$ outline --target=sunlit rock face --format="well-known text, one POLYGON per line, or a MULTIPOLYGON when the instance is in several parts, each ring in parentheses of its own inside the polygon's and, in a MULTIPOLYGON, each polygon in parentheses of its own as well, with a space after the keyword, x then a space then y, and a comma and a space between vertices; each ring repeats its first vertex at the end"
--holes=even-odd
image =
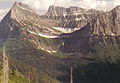
POLYGON ((3 19, 0 24, 0 37, 1 39, 14 38, 22 38, 31 42, 34 44, 35 44, 36 48, 44 50, 50 53, 59 51, 68 52, 78 51, 85 50, 89 50, 92 46, 93 43, 106 43, 110 40, 112 44, 115 43, 119 43, 120 27, 120 7, 118 6, 112 10, 108 12, 104 12, 95 10, 88 10, 81 8, 72 6, 68 8, 60 7, 50 6, 47 13, 45 15, 39 16, 39 15, 35 13, 35 11, 30 8, 26 5, 21 3, 15 3, 8 13, 7 14, 3 19))
POLYGON ((119 39, 120 33, 120 13, 119 15, 120 11, 120 7, 118 5, 117 7, 110 11, 102 14, 100 14, 87 23, 88 24, 81 29, 72 33, 68 34, 63 34, 62 37, 64 37, 64 42, 65 40, 64 44, 65 46, 61 48, 67 49, 65 50, 67 51, 76 51, 85 50, 89 50, 94 46, 92 45, 99 44, 103 44, 101 43, 108 44, 106 43, 113 44, 119 44, 120 38, 119 39), (65 39, 66 38, 68 39, 65 39))
POLYGON ((55 24, 53 24, 57 27, 67 28, 72 29, 76 28, 80 29, 84 26, 92 19, 98 15, 98 14, 103 13, 102 11, 92 10, 94 9, 88 10, 83 8, 72 6, 68 8, 61 7, 57 6, 50 6, 47 13, 44 15, 43 16, 43 17, 51 20, 52 22, 53 20, 55 24))
POLYGON ((16 2, 7 14, 3 19, 0 24, 0 37, 1 39, 14 38, 22 38, 26 40, 31 42, 39 49, 43 48, 45 50, 49 51, 50 53, 52 52, 56 52, 57 50, 55 46, 54 46, 52 41, 54 40, 51 40, 59 36, 60 33, 61 35, 61 32, 57 30, 53 29, 52 23, 42 18, 37 14, 36 14, 34 10, 30 9, 27 5, 20 3, 18 3, 16 2), (51 41, 50 43, 48 42, 51 41))

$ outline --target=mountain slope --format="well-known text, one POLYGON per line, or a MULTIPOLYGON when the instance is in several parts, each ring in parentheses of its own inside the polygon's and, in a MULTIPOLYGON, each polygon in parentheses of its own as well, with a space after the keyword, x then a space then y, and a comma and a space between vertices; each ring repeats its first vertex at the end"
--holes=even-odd
POLYGON ((1 65, 0 72, 0 82, 3 83, 13 83, 17 82, 24 83, 28 83, 31 81, 23 75, 21 75, 23 74, 15 70, 10 70, 9 65, 10 64, 8 59, 9 59, 7 55, 6 54, 5 46, 2 51, 2 53, 0 57, 2 60, 0 60, 1 64, 0 65, 1 65))
POLYGON ((120 15, 120 6, 118 6, 109 12, 107 12, 103 14, 101 14, 96 17, 89 22, 83 29, 79 31, 81 35, 82 34, 87 36, 91 35, 89 36, 98 35, 104 35, 119 36, 120 35, 119 30, 120 23, 119 25, 120 16, 119 13, 120 15))
POLYGON ((98 14, 103 13, 102 11, 92 10, 94 9, 88 10, 83 8, 72 6, 68 8, 61 7, 57 6, 50 6, 47 13, 44 15, 42 16, 45 18, 53 21, 54 22, 56 27, 60 27, 68 30, 71 30, 72 32, 78 30, 87 24, 89 21, 90 20, 98 15, 98 14))
POLYGON ((26 40, 28 40, 33 43, 34 43, 35 46, 39 49, 48 50, 50 52, 56 52, 57 50, 55 46, 53 45, 54 41, 53 43, 53 38, 59 37, 58 36, 61 32, 58 31, 52 28, 52 23, 47 21, 47 20, 42 19, 39 15, 38 15, 31 9, 26 5, 25 5, 21 3, 17 3, 17 1, 8 13, 1 22, 0 25, 0 35, 1 33, 0 37, 1 39, 12 38, 20 38, 20 37, 26 40), (51 41, 51 43, 49 43, 46 41, 51 41), (46 42, 48 43, 46 45, 45 41, 46 42))
POLYGON ((119 40, 120 33, 119 31, 120 27, 119 29, 120 23, 119 25, 120 18, 119 14, 120 12, 120 8, 118 5, 117 7, 110 11, 102 14, 100 14, 94 18, 85 26, 81 29, 72 33, 68 34, 64 34, 60 36, 62 36, 65 43, 64 42, 64 47, 61 48, 64 49, 68 49, 65 51, 84 51, 82 50, 86 51, 90 50, 95 44, 102 44, 100 43, 108 44, 106 43, 113 44, 118 44, 120 43, 119 40))
MULTIPOLYGON (((7 54, 9 54, 10 66, 11 71, 14 71, 22 73, 27 81, 31 79, 32 82, 39 83, 45 83, 43 82, 52 83, 70 83, 70 68, 73 67, 73 82, 76 83, 82 82, 85 83, 107 83, 111 81, 111 78, 113 78, 113 83, 116 82, 115 78, 117 78, 118 82, 119 72, 118 73, 119 67, 119 59, 120 61, 119 54, 119 22, 120 18, 119 13, 119 6, 109 12, 105 13, 93 10, 87 10, 76 7, 64 8, 58 7, 55 9, 57 7, 52 7, 53 9, 49 9, 48 13, 54 17, 49 17, 49 14, 42 16, 37 15, 35 12, 26 5, 21 3, 15 3, 14 5, 8 13, 0 23, 0 48, 5 44, 7 50, 7 54), (68 11, 66 17, 63 17, 64 11, 68 11), (74 15, 74 11, 80 14, 80 16, 74 15), (57 12, 61 12, 62 14, 58 15, 57 12), (78 17, 83 19, 76 19, 78 17), (90 14, 86 12, 92 12, 90 14), (67 33, 66 31, 70 29, 67 33), (62 20, 63 26, 61 23, 62 20), (83 18, 87 18, 87 22, 86 19, 83 18), (105 78, 102 77, 105 76, 105 78), (62 19, 61 16, 62 15, 62 19)), ((11 75, 11 78, 17 78, 15 74, 15 77, 11 75)))

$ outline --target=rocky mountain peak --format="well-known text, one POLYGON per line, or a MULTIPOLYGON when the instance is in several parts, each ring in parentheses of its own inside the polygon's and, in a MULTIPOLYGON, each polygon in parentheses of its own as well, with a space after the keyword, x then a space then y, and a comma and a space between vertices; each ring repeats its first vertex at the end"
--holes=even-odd
POLYGON ((84 36, 97 36, 95 35, 101 36, 99 35, 106 36, 106 35, 113 36, 120 36, 120 6, 118 6, 116 7, 110 11, 105 13, 102 13, 97 16, 94 18, 89 22, 88 22, 86 26, 80 30, 80 32, 78 30, 77 35, 80 33, 81 36, 82 35, 84 34, 84 36))
POLYGON ((120 6, 118 6, 114 8, 111 12, 119 17, 120 17, 120 6))
POLYGON ((115 9, 120 10, 120 5, 119 5, 114 8, 115 9))
POLYGON ((87 14, 97 14, 103 11, 92 10, 94 9, 92 9, 88 10, 80 7, 72 6, 71 6, 68 8, 56 6, 51 5, 53 6, 50 6, 47 13, 45 14, 48 16, 52 17, 57 16, 61 16, 72 15, 76 15, 76 16, 85 14, 89 15, 87 14))
POLYGON ((20 1, 19 3, 17 2, 16 1, 11 9, 12 10, 18 8, 19 9, 26 10, 34 12, 34 10, 33 10, 28 6, 24 4, 23 5, 20 1))
POLYGON ((85 9, 79 7, 71 6, 68 8, 61 7, 57 6, 52 6, 54 5, 50 6, 48 10, 47 15, 52 16, 60 16, 64 15, 62 16, 67 15, 74 15, 74 13, 79 12, 83 12, 85 9))
POLYGON ((65 11, 66 13, 66 8, 57 6, 52 5, 52 6, 49 7, 47 14, 51 16, 59 16, 63 14, 65 11))
POLYGON ((72 13, 77 12, 81 12, 81 13, 85 11, 86 9, 74 6, 70 6, 67 10, 70 12, 74 12, 72 13))
POLYGON ((17 19, 24 19, 34 14, 35 13, 34 10, 33 10, 26 5, 21 3, 15 2, 13 6, 10 11, 11 15, 11 18, 19 20, 17 19))

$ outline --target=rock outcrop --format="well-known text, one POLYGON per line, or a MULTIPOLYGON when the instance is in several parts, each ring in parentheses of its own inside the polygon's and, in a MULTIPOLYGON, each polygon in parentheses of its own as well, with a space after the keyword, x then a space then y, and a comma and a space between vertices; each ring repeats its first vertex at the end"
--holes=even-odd
POLYGON ((92 10, 94 9, 88 10, 83 8, 72 6, 68 8, 61 7, 57 6, 58 7, 54 6, 50 6, 47 13, 44 15, 43 16, 43 17, 51 20, 55 22, 55 26, 65 28, 71 28, 69 29, 73 28, 71 29, 77 28, 79 29, 84 26, 92 19, 98 15, 98 14, 103 13, 102 11, 92 10))
POLYGON ((105 12, 93 10, 88 10, 81 8, 77 7, 73 7, 73 6, 69 8, 59 7, 50 6, 49 10, 48 11, 45 15, 39 16, 39 15, 35 13, 35 11, 30 8, 26 5, 21 3, 17 3, 17 1, 8 13, 1 22, 0 25, 0 37, 1 39, 14 38, 23 38, 35 44, 36 48, 38 48, 44 50, 45 50, 50 53, 59 51, 67 51, 71 52, 84 50, 88 50, 93 46, 92 44, 97 42, 98 43, 102 43, 102 42, 106 43, 110 41, 111 41, 112 45, 114 43, 119 43, 120 28, 120 22, 119 24, 120 18, 120 7, 118 6, 109 12, 105 12))
POLYGON ((66 49, 66 51, 75 51, 88 50, 92 49, 93 46, 97 44, 103 44, 101 43, 105 44, 109 43, 110 44, 119 44, 120 38, 119 40, 120 32, 120 6, 117 6, 117 7, 110 11, 102 14, 100 14, 94 18, 89 22, 88 23, 88 24, 81 29, 72 33, 68 34, 65 34, 61 35, 63 38, 65 42, 64 43, 64 47, 63 45, 62 49, 66 49))
POLYGON ((56 49, 54 45, 52 45, 52 39, 58 37, 58 36, 60 32, 52 28, 52 23, 47 20, 46 20, 42 18, 37 14, 36 15, 35 11, 30 8, 26 5, 21 3, 18 3, 16 2, 7 14, 3 19, 0 24, 0 39, 15 38, 22 38, 33 43, 36 47, 40 49, 47 50, 49 52, 55 52, 57 51, 53 49, 56 49), (50 41, 51 41, 51 43, 47 42, 50 41))

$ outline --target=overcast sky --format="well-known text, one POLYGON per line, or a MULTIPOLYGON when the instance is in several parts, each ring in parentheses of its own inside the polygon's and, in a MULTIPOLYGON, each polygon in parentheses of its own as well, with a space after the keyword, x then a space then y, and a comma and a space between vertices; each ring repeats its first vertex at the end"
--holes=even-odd
POLYGON ((65 7, 74 6, 78 6, 84 8, 89 9, 93 8, 92 9, 104 10, 107 11, 105 10, 110 10, 115 7, 115 6, 120 5, 120 0, 0 0, 0 19, 4 18, 3 17, 9 10, 12 6, 15 1, 20 2, 21 2, 28 5, 35 10, 40 13, 41 13, 49 8, 50 5, 61 6, 65 7))

